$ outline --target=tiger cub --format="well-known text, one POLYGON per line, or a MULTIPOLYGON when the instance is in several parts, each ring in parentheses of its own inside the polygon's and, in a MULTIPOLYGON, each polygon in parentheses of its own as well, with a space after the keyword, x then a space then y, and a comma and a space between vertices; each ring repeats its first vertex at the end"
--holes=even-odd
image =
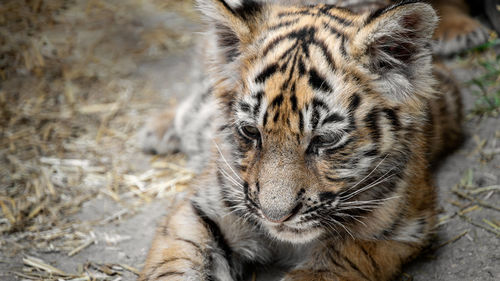
POLYGON ((372 12, 359 14, 331 5, 286 6, 249 1, 199 0, 198 4, 209 26, 208 37, 211 41, 209 73, 207 91, 190 97, 179 109, 174 121, 163 135, 164 151, 180 150, 192 156, 200 173, 189 194, 175 203, 158 230, 139 280, 243 280, 247 265, 280 263, 291 268, 280 280, 390 280, 399 272, 403 264, 418 254, 427 244, 436 224, 436 190, 430 175, 430 165, 437 156, 456 145, 460 139, 461 104, 457 88, 444 68, 432 63, 431 38, 437 24, 437 14, 428 3, 408 1, 372 12))

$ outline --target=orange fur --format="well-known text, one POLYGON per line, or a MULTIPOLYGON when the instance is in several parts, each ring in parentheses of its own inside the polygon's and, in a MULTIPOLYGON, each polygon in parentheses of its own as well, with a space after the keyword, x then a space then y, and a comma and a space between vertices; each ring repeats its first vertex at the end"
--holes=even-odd
POLYGON ((205 280, 212 278, 231 280, 241 276, 243 263, 268 263, 272 258, 293 259, 280 256, 281 251, 289 252, 284 256, 293 256, 294 250, 287 248, 288 243, 307 246, 283 280, 391 280, 400 270, 401 266, 415 256, 427 244, 436 224, 436 190, 428 168, 441 155, 460 142, 461 103, 457 87, 443 66, 432 63, 428 43, 437 20, 431 6, 421 3, 399 4, 374 14, 358 14, 327 5, 300 7, 249 4, 244 11, 218 0, 200 3, 213 27, 213 35, 218 45, 211 59, 212 96, 220 107, 214 107, 213 122, 217 124, 209 161, 187 198, 174 208, 158 231, 140 280, 205 280))

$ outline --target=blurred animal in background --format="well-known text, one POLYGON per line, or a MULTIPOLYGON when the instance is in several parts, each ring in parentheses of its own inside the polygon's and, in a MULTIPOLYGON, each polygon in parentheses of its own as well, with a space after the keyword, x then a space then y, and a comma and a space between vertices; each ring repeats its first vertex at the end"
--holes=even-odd
POLYGON ((208 26, 203 45, 207 59, 206 91, 189 96, 179 107, 173 120, 165 114, 155 117, 143 130, 142 145, 146 151, 161 153, 184 152, 190 159, 190 164, 199 174, 188 195, 176 203, 158 229, 140 280, 242 280, 247 265, 278 262, 291 269, 281 280, 391 280, 400 270, 401 266, 415 256, 427 245, 436 225, 436 190, 431 178, 429 166, 438 158, 458 145, 461 138, 461 102, 457 87, 445 68, 432 62, 432 54, 449 55, 486 41, 489 33, 480 23, 470 17, 465 2, 456 0, 448 1, 405 1, 385 7, 390 1, 329 1, 326 5, 313 1, 287 1, 285 6, 276 1, 198 0, 198 4, 208 26))

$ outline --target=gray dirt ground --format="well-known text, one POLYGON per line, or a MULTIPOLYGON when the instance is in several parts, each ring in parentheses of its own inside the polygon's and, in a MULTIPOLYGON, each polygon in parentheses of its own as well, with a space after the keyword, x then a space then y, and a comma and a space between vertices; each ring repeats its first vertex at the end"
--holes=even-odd
MULTIPOLYGON (((153 237, 155 226, 168 211, 168 200, 156 200, 141 207, 118 222, 100 226, 93 228, 97 243, 86 248, 72 258, 60 253, 45 254, 30 249, 12 256, 5 250, 0 251, 0 280, 19 280, 11 272, 16 271, 21 272, 23 267, 22 257, 27 254, 41 258, 52 265, 69 272, 76 272, 78 266, 90 260, 102 263, 122 263, 141 268, 153 237), (121 238, 114 244, 104 237, 114 236, 121 238)), ((461 217, 456 215, 439 227, 438 236, 434 246, 439 245, 467 231, 458 240, 426 253, 405 267, 401 280, 438 280, 447 281, 468 280, 500 280, 500 239, 493 234, 471 224, 461 217)), ((454 214, 466 207, 467 201, 459 198, 451 190, 471 168, 474 174, 473 181, 477 187, 496 185, 500 183, 500 158, 498 154, 490 159, 484 159, 484 155, 474 151, 478 145, 478 139, 488 139, 485 148, 491 149, 500 147, 500 118, 489 117, 481 120, 475 119, 466 122, 466 140, 461 148, 443 161, 436 170, 435 177, 439 187, 440 205, 442 209, 442 217, 454 214)), ((163 95, 162 100, 171 96, 180 96, 196 88, 198 73, 193 48, 182 52, 177 52, 162 60, 145 62, 137 67, 135 75, 152 83, 163 95)), ((123 208, 108 197, 102 195, 84 204, 81 211, 75 215, 75 220, 89 220, 108 216, 123 208)), ((447 63, 453 70, 459 81, 468 81, 475 72, 473 68, 464 67, 462 62, 452 61, 447 63)), ((483 218, 499 221, 498 211, 482 208, 464 214, 474 221, 482 222, 483 218)), ((151 156, 145 155, 138 150, 131 161, 147 170, 151 156)), ((476 100, 468 88, 463 87, 463 95, 467 112, 476 100)), ((489 194, 488 202, 497 203, 500 198, 500 193, 489 194)), ((265 273, 258 273, 258 280, 276 280, 265 273)), ((136 275, 125 273, 121 280, 134 280, 136 275)))

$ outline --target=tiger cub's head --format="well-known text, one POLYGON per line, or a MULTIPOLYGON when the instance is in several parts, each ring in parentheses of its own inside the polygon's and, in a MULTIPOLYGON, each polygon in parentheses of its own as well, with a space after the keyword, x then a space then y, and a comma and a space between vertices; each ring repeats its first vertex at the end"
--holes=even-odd
POLYGON ((225 204, 241 215, 263 226, 274 238, 295 242, 307 242, 325 232, 355 236, 383 225, 383 219, 374 212, 383 207, 397 208, 399 195, 403 194, 401 180, 408 172, 406 168, 411 159, 422 156, 414 150, 422 141, 417 133, 422 123, 425 100, 432 95, 433 79, 431 73, 430 39, 438 19, 430 5, 413 1, 400 4, 368 14, 355 14, 344 9, 328 5, 298 6, 282 6, 249 1, 199 0, 198 4, 207 18, 217 45, 212 54, 212 77, 216 83, 215 91, 228 120, 225 137, 231 148, 230 163, 220 163, 219 173, 225 204))

